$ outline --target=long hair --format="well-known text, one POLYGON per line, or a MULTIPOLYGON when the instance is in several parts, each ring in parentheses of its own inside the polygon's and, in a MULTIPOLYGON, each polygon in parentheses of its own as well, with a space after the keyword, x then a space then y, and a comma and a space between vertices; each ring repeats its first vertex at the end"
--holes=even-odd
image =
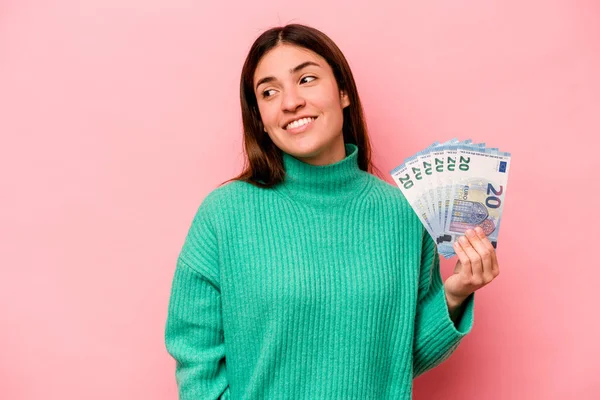
POLYGON ((343 133, 344 143, 352 143, 358 147, 358 165, 360 169, 380 176, 380 171, 371 163, 371 148, 362 106, 351 70, 347 61, 340 49, 329 37, 317 29, 299 24, 289 24, 282 27, 271 28, 260 35, 252 45, 242 69, 240 84, 240 99, 242 115, 244 147, 246 155, 244 170, 237 176, 222 183, 221 185, 232 180, 241 180, 259 187, 270 187, 279 183, 285 179, 282 151, 273 143, 268 134, 264 131, 253 86, 253 79, 256 68, 261 59, 268 51, 281 44, 290 44, 311 50, 325 59, 332 69, 339 90, 347 93, 350 103, 343 111, 343 133))

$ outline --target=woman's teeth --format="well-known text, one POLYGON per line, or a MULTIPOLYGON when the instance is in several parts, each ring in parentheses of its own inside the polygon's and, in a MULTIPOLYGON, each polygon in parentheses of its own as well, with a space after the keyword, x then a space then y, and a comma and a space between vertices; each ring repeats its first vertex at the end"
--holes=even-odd
POLYGON ((285 129, 296 128, 304 125, 309 123, 315 119, 316 118, 302 118, 287 125, 285 129))

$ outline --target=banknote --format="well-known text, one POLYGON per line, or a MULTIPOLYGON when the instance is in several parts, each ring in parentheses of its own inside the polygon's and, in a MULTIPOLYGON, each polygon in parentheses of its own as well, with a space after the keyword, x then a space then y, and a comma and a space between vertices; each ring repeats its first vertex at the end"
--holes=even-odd
POLYGON ((439 253, 447 259, 455 255, 453 243, 469 229, 473 229, 478 226, 482 228, 491 242, 496 248, 506 193, 511 155, 496 148, 487 148, 484 143, 474 143, 470 140, 460 141, 456 138, 442 143, 436 142, 412 156, 390 172, 394 181, 408 201, 427 231, 437 244, 439 253))
POLYGON ((432 224, 433 218, 425 202, 423 201, 421 191, 419 185, 419 181, 412 179, 409 173, 409 167, 404 163, 403 163, 390 172, 390 173, 394 181, 401 190, 424 227, 432 237, 436 237, 437 230, 432 224))

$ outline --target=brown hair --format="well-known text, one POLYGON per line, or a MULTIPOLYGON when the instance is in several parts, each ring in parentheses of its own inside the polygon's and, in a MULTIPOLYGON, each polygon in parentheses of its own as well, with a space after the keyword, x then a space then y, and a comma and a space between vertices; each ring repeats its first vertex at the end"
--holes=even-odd
POLYGON ((344 143, 354 143, 358 148, 358 162, 359 168, 370 173, 381 174, 371 161, 371 147, 361 104, 354 79, 348 63, 340 49, 329 37, 317 29, 299 24, 290 24, 285 26, 272 28, 261 34, 255 41, 251 47, 242 69, 240 84, 240 96, 245 150, 247 157, 243 173, 221 184, 234 180, 241 180, 260 187, 270 187, 283 181, 285 177, 285 170, 283 165, 282 152, 264 131, 253 87, 254 73, 259 62, 266 53, 280 44, 291 44, 311 50, 325 59, 331 67, 339 89, 348 95, 350 105, 343 109, 343 133, 344 143))

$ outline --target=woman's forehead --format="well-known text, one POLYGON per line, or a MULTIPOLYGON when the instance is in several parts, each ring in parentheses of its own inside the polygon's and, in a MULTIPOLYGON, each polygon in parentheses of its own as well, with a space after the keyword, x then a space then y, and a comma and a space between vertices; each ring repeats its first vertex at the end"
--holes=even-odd
POLYGON ((289 74, 291 70, 300 64, 308 61, 312 61, 320 66, 324 69, 325 60, 316 53, 308 49, 299 46, 282 44, 268 51, 261 59, 258 64, 254 74, 254 79, 255 83, 261 76, 272 75, 279 77, 283 77, 289 74))

